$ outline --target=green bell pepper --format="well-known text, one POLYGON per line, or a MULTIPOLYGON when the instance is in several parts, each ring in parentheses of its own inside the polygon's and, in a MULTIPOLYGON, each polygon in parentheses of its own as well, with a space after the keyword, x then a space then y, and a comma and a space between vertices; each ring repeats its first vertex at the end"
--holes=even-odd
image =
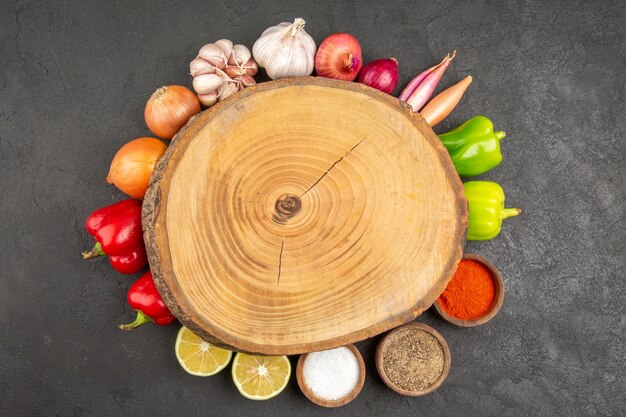
POLYGON ((502 222, 505 218, 516 216, 521 213, 521 209, 517 208, 504 208, 505 195, 501 186, 495 182, 483 181, 469 181, 464 184, 465 196, 468 202, 469 208, 469 223, 467 239, 472 241, 491 240, 500 233, 502 222))
POLYGON ((492 122, 484 116, 479 115, 468 120, 459 126, 446 133, 439 135, 440 140, 447 149, 458 174, 462 177, 469 177, 482 174, 496 167, 502 160, 502 155, 500 149, 500 140, 505 137, 505 132, 502 131, 494 132, 492 122))

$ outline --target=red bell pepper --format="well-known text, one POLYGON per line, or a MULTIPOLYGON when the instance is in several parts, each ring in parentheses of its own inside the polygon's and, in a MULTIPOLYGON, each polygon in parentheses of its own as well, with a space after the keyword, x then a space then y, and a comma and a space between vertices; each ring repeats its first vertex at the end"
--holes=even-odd
POLYGON ((143 269, 148 263, 143 237, 141 221, 141 201, 132 199, 127 199, 112 205, 101 208, 93 212, 87 219, 85 225, 88 232, 95 237, 97 243, 90 252, 83 252, 83 258, 87 259, 97 256, 108 255, 111 265, 118 271, 125 274, 133 274, 143 269))
POLYGON ((175 321, 176 317, 169 311, 161 297, 155 285, 151 271, 148 271, 137 280, 130 288, 127 296, 129 305, 135 309, 137 316, 134 322, 118 326, 124 330, 130 330, 143 324, 148 322, 152 322, 159 325, 166 325, 175 321))

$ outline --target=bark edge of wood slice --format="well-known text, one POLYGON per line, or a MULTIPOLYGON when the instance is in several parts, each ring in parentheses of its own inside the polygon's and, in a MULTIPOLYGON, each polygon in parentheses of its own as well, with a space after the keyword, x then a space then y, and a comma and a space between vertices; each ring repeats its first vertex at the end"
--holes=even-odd
POLYGON ((209 342, 233 350, 270 355, 303 353, 333 348, 363 340, 410 321, 429 307, 444 290, 461 258, 467 227, 467 207, 462 184, 443 145, 421 116, 397 99, 361 84, 314 77, 301 77, 263 83, 244 90, 192 118, 176 136, 154 170, 143 205, 143 227, 149 261, 157 288, 173 314, 186 326, 209 342))

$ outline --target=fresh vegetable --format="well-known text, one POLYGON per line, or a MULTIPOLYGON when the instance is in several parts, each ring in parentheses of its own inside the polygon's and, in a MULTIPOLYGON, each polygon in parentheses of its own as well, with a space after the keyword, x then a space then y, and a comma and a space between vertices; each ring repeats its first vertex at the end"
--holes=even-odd
POLYGON ((507 218, 519 215, 522 209, 516 208, 504 208, 505 195, 501 186, 495 182, 483 181, 470 181, 463 184, 466 198, 469 206, 469 225, 467 239, 472 241, 481 240, 491 240, 499 234, 501 229, 502 221, 507 218))
MULTIPOLYGON (((228 66, 228 62, 233 54, 234 46, 231 40, 225 39, 220 39, 213 44, 221 49, 222 53, 221 57, 223 57, 222 62, 225 60, 228 66)), ((238 57, 240 63, 244 62, 251 57, 249 57, 249 50, 247 53, 245 46, 241 45, 237 45, 238 57)), ((220 63, 217 64, 219 67, 220 63)))
POLYGON ((369 86, 377 89, 388 94, 392 93, 396 87, 398 82, 398 61, 394 58, 387 59, 378 59, 367 64, 361 70, 358 77, 358 81, 369 86))
POLYGON ((219 43, 212 43, 202 46, 198 54, 197 58, 205 61, 215 68, 223 69, 227 66, 229 57, 232 52, 233 43, 228 40, 220 40, 219 43))
POLYGON ((242 353, 237 353, 233 361, 232 370, 232 377, 235 384, 240 393, 245 397, 252 400, 266 400, 274 397, 283 391, 289 381, 291 373, 291 365, 289 359, 285 356, 270 356, 250 355, 242 353))
POLYGON ((182 368, 190 374, 197 376, 210 376, 218 373, 228 365, 232 357, 232 352, 215 346, 210 343, 205 341, 184 326, 182 326, 178 333, 175 345, 175 353, 178 361, 182 368))
POLYGON ((239 66, 243 65, 251 59, 252 55, 250 51, 246 46, 239 44, 233 45, 230 54, 227 54, 227 50, 221 43, 216 44, 226 51, 225 55, 228 56, 227 66, 239 66))
POLYGON ((398 98, 410 105, 415 112, 419 111, 426 103, 433 93, 436 87, 447 68, 456 55, 456 51, 454 51, 451 56, 447 54, 441 63, 426 70, 421 73, 412 80, 409 83, 401 93, 398 98))
POLYGON ((439 135, 439 137, 449 153, 458 174, 463 177, 469 177, 483 174, 499 165, 502 160, 502 155, 500 149, 500 140, 506 136, 504 131, 493 132, 493 123, 486 116, 479 115, 467 121, 446 133, 439 135))
POLYGON ((194 77, 193 82, 194 89, 198 95, 198 99, 202 105, 209 107, 227 98, 242 89, 256 84, 253 77, 258 71, 258 66, 247 47, 239 44, 235 45, 228 39, 220 39, 214 43, 206 44, 200 50, 197 57, 190 64, 190 74, 194 77))
POLYGON ((222 86, 223 80, 222 78, 215 74, 200 74, 193 79, 193 86, 195 91, 200 95, 205 95, 218 90, 222 86))
POLYGON ((147 189, 152 172, 156 163, 165 152, 167 145, 161 141, 155 138, 143 137, 134 140, 126 144, 117 152, 112 161, 107 179, 107 182, 114 185, 123 192, 135 198, 143 199, 147 189))
POLYGON ((336 33, 329 36, 323 40, 319 47, 315 57, 315 70, 319 76, 347 81, 352 81, 357 77, 362 65, 361 47, 357 39, 353 36, 347 33, 336 33))
POLYGON ((148 264, 143 238, 141 218, 142 205, 140 201, 132 199, 128 199, 99 209, 90 214, 86 221, 85 226, 88 232, 96 239, 96 243, 92 250, 82 254, 84 259, 100 256, 108 255, 110 262, 114 269, 125 274, 133 274, 143 269, 148 264))
POLYGON ((128 303, 137 312, 137 316, 134 322, 118 326, 124 330, 130 330, 148 322, 152 322, 158 325, 166 325, 175 321, 176 319, 165 305, 155 285, 151 271, 148 271, 137 280, 130 288, 127 295, 128 303))
POLYGON ((312 37, 304 30, 305 22, 303 18, 296 18, 293 23, 284 22, 265 30, 253 46, 253 55, 260 67, 264 68, 271 79, 277 79, 286 77, 307 76, 313 72, 315 60, 316 44, 312 37))
POLYGON ((203 106, 208 107, 209 107, 217 103, 219 95, 217 90, 211 92, 207 94, 199 94, 197 95, 199 100, 203 106))
POLYGON ((216 74, 216 67, 204 59, 198 57, 190 62, 190 75, 195 78, 200 75, 207 74, 216 74))
POLYGON ((144 114, 145 120, 148 127, 156 136, 166 139, 172 139, 175 134, 188 122, 190 118, 201 111, 200 103, 194 93, 187 88, 179 85, 162 86, 154 92, 146 104, 144 114))
POLYGON ((239 66, 235 65, 231 65, 225 68, 224 71, 233 81, 237 82, 242 81, 237 78, 239 77, 249 77, 248 80, 252 79, 254 81, 253 77, 258 71, 258 64, 251 58, 246 64, 239 66))
POLYGON ((462 97, 467 88, 472 83, 472 77, 467 75, 463 80, 443 91, 434 98, 421 110, 420 114, 431 127, 434 126, 446 118, 454 109, 462 97))

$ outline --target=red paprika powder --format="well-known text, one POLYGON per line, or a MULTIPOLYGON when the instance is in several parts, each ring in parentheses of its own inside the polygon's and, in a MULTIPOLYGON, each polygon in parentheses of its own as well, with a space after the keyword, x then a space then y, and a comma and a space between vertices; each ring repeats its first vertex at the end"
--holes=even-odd
POLYGON ((494 303, 496 296, 496 288, 494 280, 489 270, 482 264, 476 260, 462 259, 453 277, 447 287, 439 298, 438 301, 445 312, 452 316, 462 320, 469 320, 476 319, 486 314, 494 303))

